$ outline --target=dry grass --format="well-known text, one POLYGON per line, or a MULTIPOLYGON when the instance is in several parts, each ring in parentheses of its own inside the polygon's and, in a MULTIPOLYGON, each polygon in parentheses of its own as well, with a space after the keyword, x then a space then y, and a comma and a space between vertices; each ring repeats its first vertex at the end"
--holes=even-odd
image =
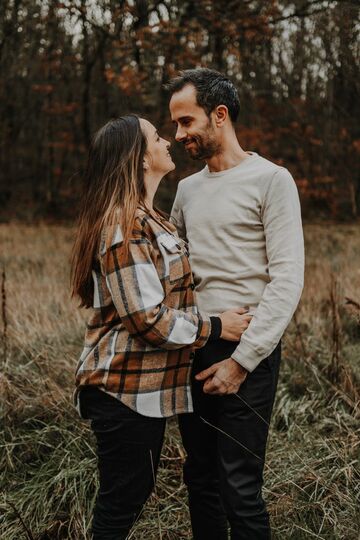
MULTIPOLYGON (((86 539, 96 485, 96 463, 92 437, 85 422, 80 421, 72 406, 73 376, 82 341, 83 316, 68 299, 68 255, 72 231, 63 227, 28 227, 20 225, 0 225, 0 275, 2 294, 0 329, 2 333, 2 362, 1 389, 4 396, 0 461, 1 483, 4 489, 1 502, 0 537, 5 540, 86 539)), ((307 264, 306 285, 301 304, 286 336, 283 365, 269 443, 265 483, 265 492, 272 518, 275 538, 280 540, 313 538, 354 540, 359 538, 359 402, 360 308, 360 238, 358 225, 306 226, 307 264)), ((131 535, 131 540, 191 539, 184 484, 181 480, 181 467, 184 457, 175 422, 171 421, 168 428, 156 493, 149 502, 131 535)))

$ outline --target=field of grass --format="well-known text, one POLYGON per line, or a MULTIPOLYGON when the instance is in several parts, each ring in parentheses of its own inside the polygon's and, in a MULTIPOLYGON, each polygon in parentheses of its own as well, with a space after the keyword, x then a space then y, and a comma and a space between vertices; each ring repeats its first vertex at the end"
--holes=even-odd
MULTIPOLYGON (((4 540, 87 539, 97 481, 94 442, 87 423, 79 419, 72 405, 74 371, 82 343, 85 316, 69 301, 68 282, 68 257, 73 231, 65 227, 0 225, 0 280, 2 292, 0 319, 2 372, 1 379, 2 410, 1 415, 0 468, 2 492, 0 504, 0 538, 4 540)), ((281 375, 269 441, 265 477, 265 495, 271 516, 275 539, 333 539, 358 540, 360 528, 359 416, 360 380, 359 358, 360 354, 360 225, 307 225, 305 229, 307 262, 305 290, 298 310, 286 334, 281 375)), ((184 457, 175 420, 170 420, 156 490, 130 536, 130 540, 178 540, 191 538, 185 491, 181 476, 181 468, 184 457)))

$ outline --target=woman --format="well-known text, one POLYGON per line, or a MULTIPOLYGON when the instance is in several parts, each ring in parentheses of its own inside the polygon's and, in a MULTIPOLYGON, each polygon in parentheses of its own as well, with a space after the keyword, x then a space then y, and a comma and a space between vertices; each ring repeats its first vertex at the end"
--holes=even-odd
POLYGON ((91 419, 91 427, 96 437, 100 483, 93 521, 93 539, 125 539, 153 487, 163 439, 166 417, 192 411, 190 387, 190 372, 194 348, 203 346, 212 337, 238 341, 251 318, 242 310, 224 313, 219 317, 209 317, 197 309, 194 296, 194 286, 185 243, 177 237, 175 228, 161 213, 153 208, 153 199, 161 179, 175 167, 169 152, 169 143, 160 137, 149 121, 130 115, 109 122, 96 133, 90 149, 86 173, 86 188, 72 260, 72 293, 80 298, 82 306, 93 309, 87 328, 84 349, 78 364, 76 376, 76 401, 81 417, 91 419))

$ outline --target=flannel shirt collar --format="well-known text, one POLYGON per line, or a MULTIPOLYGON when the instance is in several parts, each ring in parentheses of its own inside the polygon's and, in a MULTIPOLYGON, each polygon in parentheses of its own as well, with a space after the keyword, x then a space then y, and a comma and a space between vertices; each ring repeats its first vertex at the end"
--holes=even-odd
POLYGON ((138 203, 138 208, 145 212, 149 215, 164 229, 171 234, 177 236, 177 234, 176 227, 167 220, 158 214, 154 209, 150 209, 146 207, 143 203, 138 203))

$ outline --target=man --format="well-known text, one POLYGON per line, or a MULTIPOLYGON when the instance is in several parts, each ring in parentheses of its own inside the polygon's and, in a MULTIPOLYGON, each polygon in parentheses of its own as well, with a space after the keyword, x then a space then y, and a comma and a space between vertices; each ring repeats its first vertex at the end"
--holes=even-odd
POLYGON ((167 85, 170 95, 170 113, 176 128, 176 141, 183 143, 190 157, 196 160, 206 160, 205 168, 180 182, 172 212, 172 218, 180 233, 188 242, 199 307, 211 315, 240 305, 248 306, 253 319, 238 344, 220 340, 212 341, 195 354, 193 384, 194 413, 179 416, 179 424, 187 457, 184 469, 184 480, 188 487, 190 511, 194 540, 227 540, 227 521, 230 525, 232 540, 262 540, 270 538, 269 516, 261 493, 267 436, 278 376, 280 359, 280 340, 298 304, 303 286, 304 255, 300 207, 296 184, 288 171, 252 152, 245 152, 238 142, 234 127, 240 106, 236 89, 228 77, 204 68, 184 71, 167 85))

